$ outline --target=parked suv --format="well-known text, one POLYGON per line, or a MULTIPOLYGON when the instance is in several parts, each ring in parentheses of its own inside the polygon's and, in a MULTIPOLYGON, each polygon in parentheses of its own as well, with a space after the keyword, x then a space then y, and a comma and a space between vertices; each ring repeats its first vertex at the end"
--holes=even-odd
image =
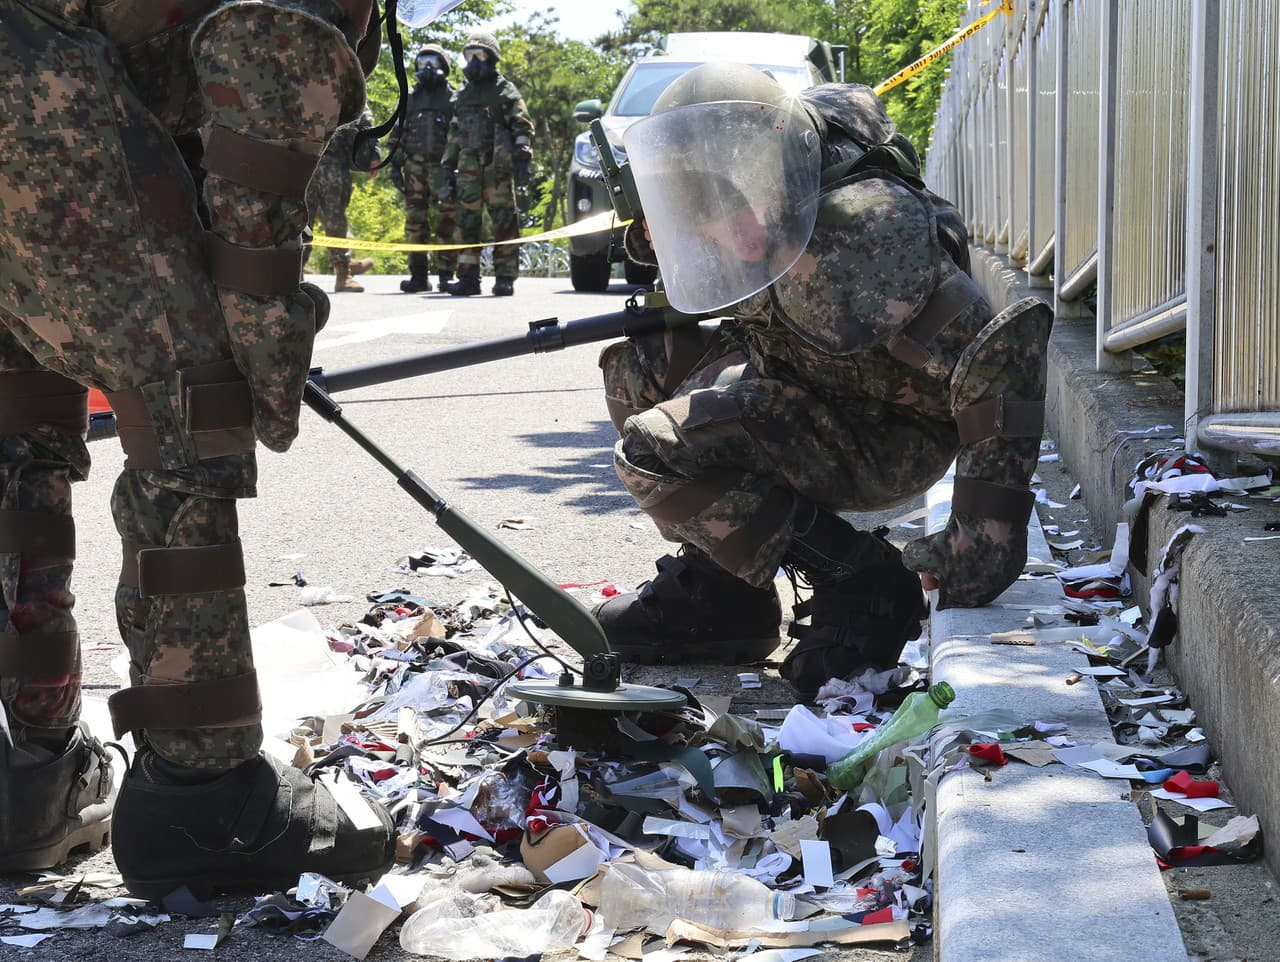
MULTIPOLYGON (((661 49, 636 61, 625 73, 606 108, 600 100, 583 101, 575 107, 574 118, 584 124, 601 117, 619 162, 625 159, 621 135, 635 120, 648 115, 655 101, 672 81, 699 64, 715 61, 744 62, 768 71, 789 91, 798 92, 806 87, 838 80, 831 44, 798 35, 740 32, 670 33, 661 49)), ((613 262, 623 261, 627 281, 636 284, 652 283, 657 269, 626 261, 620 229, 569 238, 571 280, 576 291, 599 291, 607 289, 613 262)), ((594 148, 586 130, 576 138, 574 156, 568 171, 569 222, 609 210, 611 206, 594 148)))

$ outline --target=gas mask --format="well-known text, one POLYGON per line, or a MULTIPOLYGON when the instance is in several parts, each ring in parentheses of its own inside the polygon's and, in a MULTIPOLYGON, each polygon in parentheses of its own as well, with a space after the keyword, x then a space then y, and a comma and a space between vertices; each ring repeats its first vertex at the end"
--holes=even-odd
POLYGON ((469 48, 463 52, 466 60, 463 70, 464 75, 472 82, 483 82, 494 77, 496 72, 494 63, 488 51, 478 48, 469 48))
POLYGON ((419 57, 415 64, 415 76, 418 82, 427 87, 438 87, 444 80, 447 74, 443 64, 438 57, 429 55, 427 56, 419 57))

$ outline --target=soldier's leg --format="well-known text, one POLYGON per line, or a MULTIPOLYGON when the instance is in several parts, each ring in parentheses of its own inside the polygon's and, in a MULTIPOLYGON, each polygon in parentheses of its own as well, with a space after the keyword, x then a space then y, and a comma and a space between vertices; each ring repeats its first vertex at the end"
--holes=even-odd
MULTIPOLYGON (((657 575, 634 590, 607 600, 594 610, 613 648, 624 660, 636 663, 720 662, 742 664, 763 659, 779 645, 780 601, 772 583, 758 588, 719 567, 705 552, 685 542, 676 553, 657 559, 657 575)), ((711 383, 726 369, 741 365, 744 357, 718 326, 686 325, 653 335, 616 342, 605 348, 600 358, 609 415, 620 434, 627 419, 672 398, 691 376, 696 383, 711 383)), ((654 519, 668 540, 681 541, 679 533, 665 529, 661 519, 654 519)))
POLYGON ((394 842, 386 813, 374 811, 379 828, 363 831, 337 806, 327 788, 258 754, 260 709, 248 637, 234 499, 252 495, 254 439, 282 450, 296 433, 298 407, 322 294, 300 290, 298 238, 307 218, 302 194, 309 168, 282 192, 281 178, 245 184, 264 168, 234 161, 245 152, 281 151, 265 139, 313 145, 312 159, 335 127, 359 108, 359 82, 341 104, 338 90, 357 67, 347 42, 335 28, 302 10, 261 4, 219 10, 201 22, 194 45, 206 88, 219 94, 205 108, 218 125, 205 153, 207 207, 216 236, 207 236, 198 220, 193 182, 170 136, 140 103, 111 46, 91 30, 64 31, 18 7, 5 8, 0 60, 27 67, 0 78, 0 151, 40 203, 0 207, 0 239, 14 239, 1 262, 0 302, 14 319, 13 333, 44 367, 109 393, 128 460, 113 502, 118 528, 128 541, 117 600, 135 684, 110 700, 115 729, 135 732, 141 749, 122 785, 113 827, 117 864, 133 892, 154 899, 183 883, 200 887, 283 884, 303 869, 360 878, 387 867, 394 842), (223 96, 241 83, 262 84, 281 99, 223 96), (41 103, 42 116, 30 116, 32 83, 63 92, 41 103), (41 213, 51 209, 77 211, 75 231, 41 213), (307 110, 292 109, 291 99, 308 90, 307 110), (74 261, 87 269, 75 274, 50 268, 74 261))
MULTIPOLYGON (((431 196, 427 158, 415 155, 406 155, 403 168, 405 219, 405 241, 411 244, 426 244, 431 242, 429 211, 431 196)), ((408 253, 409 279, 401 282, 400 289, 406 293, 418 293, 431 291, 428 254, 422 250, 408 253)))
MULTIPOLYGON (((514 180, 511 172, 490 166, 485 170, 485 202, 493 225, 495 241, 515 240, 520 237, 514 180)), ((507 296, 513 294, 513 284, 519 272, 519 249, 517 245, 506 244, 494 247, 494 260, 495 282, 493 293, 497 296, 507 296)))
MULTIPOLYGON (((460 159, 456 175, 457 225, 456 241, 460 244, 477 244, 481 241, 483 210, 483 170, 473 155, 465 154, 460 159)), ((457 271, 458 280, 448 285, 447 290, 449 294, 467 296, 480 294, 480 248, 469 247, 458 251, 457 271)))
MULTIPOLYGON (((456 214, 457 208, 456 190, 451 175, 438 164, 432 164, 430 168, 430 183, 431 203, 434 208, 434 235, 436 243, 448 245, 456 243, 455 237, 458 227, 456 214)), ((441 287, 451 279, 458 267, 458 252, 453 250, 437 251, 433 255, 434 265, 441 282, 441 287)))
POLYGON ((112 769, 100 742, 77 724, 80 706, 80 650, 70 585, 76 538, 71 512, 71 483, 85 479, 90 459, 82 437, 87 427, 87 392, 76 383, 41 369, 4 326, 0 326, 0 724, 8 734, 0 736, 0 871, 48 869, 60 863, 73 848, 85 845, 97 850, 110 832, 112 769))
POLYGON ((813 622, 790 662, 787 676, 799 693, 808 697, 829 677, 894 662, 905 641, 918 635, 923 608, 918 579, 904 568, 897 553, 882 537, 852 529, 834 511, 885 507, 912 497, 944 472, 955 448, 954 429, 945 422, 932 422, 900 409, 868 402, 856 411, 837 411, 796 385, 759 377, 746 365, 724 368, 711 380, 695 375, 675 397, 626 420, 614 461, 624 483, 667 536, 696 545, 724 569, 755 585, 768 586, 783 563, 807 573, 816 588, 811 613, 813 622))

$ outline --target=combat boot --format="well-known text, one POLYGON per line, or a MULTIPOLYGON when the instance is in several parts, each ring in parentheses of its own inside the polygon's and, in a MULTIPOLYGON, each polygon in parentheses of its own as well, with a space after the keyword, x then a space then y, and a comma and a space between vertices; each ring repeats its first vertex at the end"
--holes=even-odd
POLYGON ((687 545, 678 556, 665 556, 656 562, 658 573, 653 580, 644 582, 635 592, 619 595, 596 607, 594 614, 604 630, 612 649, 625 662, 641 664, 669 664, 692 663, 739 665, 762 660, 778 647, 782 611, 775 587, 757 588, 716 565, 707 555, 687 545))
POLYGON ((481 295, 480 278, 480 269, 478 265, 463 266, 458 269, 458 279, 447 284, 445 289, 450 295, 461 296, 481 295))
POLYGON ((498 276, 495 280, 492 292, 493 296, 512 296, 515 277, 498 276))
POLYGON ((143 747, 123 781, 116 807, 113 851, 126 888, 136 897, 155 900, 184 885, 201 899, 223 890, 279 891, 295 885, 301 872, 316 872, 346 885, 361 885, 386 873, 395 859, 394 823, 383 807, 366 799, 348 782, 331 792, 328 782, 263 754, 221 774, 177 766, 143 747))
POLYGON ((850 679, 869 669, 884 670, 895 667, 905 643, 920 636, 926 611, 919 576, 904 567, 900 551, 885 539, 887 528, 865 533, 854 528, 837 515, 804 500, 797 503, 793 538, 782 563, 814 590, 810 599, 796 604, 789 634, 797 643, 779 670, 802 702, 812 701, 819 688, 831 678, 850 679), (809 625, 798 623, 808 617, 809 625))
POLYGON ((349 271, 351 275, 359 275, 370 271, 374 266, 374 260, 371 258, 362 258, 358 259, 353 259, 349 261, 349 271))
POLYGON ((453 274, 448 271, 441 271, 438 275, 438 279, 437 290, 443 293, 447 292, 447 287, 453 279, 453 274))
POLYGON ((348 263, 339 260, 335 265, 335 293, 352 292, 364 292, 363 286, 351 279, 348 263))
POLYGON ((413 267, 410 278, 401 281, 399 286, 401 291, 407 293, 417 293, 430 292, 432 288, 426 267, 413 267))
POLYGON ((94 853, 105 845, 111 832, 113 773, 110 759, 102 743, 81 724, 73 729, 68 744, 60 754, 10 746, 7 738, 0 738, 0 872, 49 870, 67 859, 72 850, 82 847, 94 853))

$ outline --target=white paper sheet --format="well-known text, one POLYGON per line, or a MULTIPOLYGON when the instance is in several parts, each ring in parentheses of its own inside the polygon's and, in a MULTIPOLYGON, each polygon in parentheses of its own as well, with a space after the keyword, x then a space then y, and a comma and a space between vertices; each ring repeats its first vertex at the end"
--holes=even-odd
POLYGON ((834 882, 830 844, 827 840, 800 840, 805 883, 818 887, 832 888, 834 882))
POLYGON ((1220 798, 1192 798, 1160 788, 1149 793, 1154 797, 1175 802, 1193 809, 1201 813, 1214 810, 1234 807, 1232 804, 1220 798))

